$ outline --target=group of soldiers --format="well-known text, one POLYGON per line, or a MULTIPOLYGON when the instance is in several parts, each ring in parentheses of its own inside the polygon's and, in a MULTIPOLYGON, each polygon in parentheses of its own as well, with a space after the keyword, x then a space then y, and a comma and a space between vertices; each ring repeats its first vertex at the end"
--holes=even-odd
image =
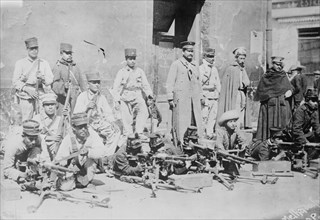
MULTIPOLYGON (((318 93, 313 89, 307 89, 304 95, 304 100, 298 106, 296 98, 292 108, 291 96, 298 94, 283 69, 283 57, 272 57, 273 66, 261 78, 256 94, 256 100, 261 102, 256 139, 252 140, 245 133, 242 128, 250 127, 250 120, 247 106, 247 89, 250 83, 245 67, 246 51, 242 46, 233 51, 235 62, 228 66, 220 83, 218 71, 214 64, 215 50, 210 48, 205 50, 202 63, 199 67, 193 60, 194 42, 186 41, 181 43, 182 57, 172 63, 168 75, 166 86, 169 107, 172 111, 172 140, 165 142, 162 135, 145 132, 148 118, 153 116, 148 109, 148 103, 154 102, 154 96, 144 71, 136 65, 137 49, 125 49, 126 65, 117 73, 112 90, 114 106, 110 106, 107 99, 101 92, 101 76, 99 72, 93 71, 85 74, 87 85, 78 67, 72 58, 72 44, 60 43, 60 57, 52 70, 47 61, 38 57, 39 47, 37 38, 30 38, 25 41, 28 56, 16 62, 13 78, 13 84, 16 91, 17 100, 21 108, 23 123, 18 134, 11 135, 7 138, 3 168, 5 177, 21 183, 25 182, 28 174, 20 165, 24 162, 35 164, 45 161, 72 169, 76 172, 59 179, 59 189, 64 190, 88 186, 96 173, 112 170, 119 175, 132 175, 141 176, 145 169, 144 164, 133 164, 129 156, 157 150, 176 155, 183 155, 189 146, 188 140, 193 138, 197 140, 201 138, 215 140, 215 148, 225 151, 236 149, 244 151, 257 160, 271 160, 271 147, 283 134, 284 130, 289 127, 292 140, 297 142, 302 146, 309 141, 319 142, 320 129, 318 107, 318 93), (121 124, 117 123, 114 114, 114 109, 121 111, 121 124)), ((161 116, 157 116, 158 122, 161 122, 161 116)), ((316 157, 315 152, 312 157, 316 157)))

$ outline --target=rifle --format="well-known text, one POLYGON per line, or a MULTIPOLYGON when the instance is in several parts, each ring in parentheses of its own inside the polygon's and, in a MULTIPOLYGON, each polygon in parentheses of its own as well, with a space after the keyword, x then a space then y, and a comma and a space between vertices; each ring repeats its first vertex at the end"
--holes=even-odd
MULTIPOLYGON (((63 129, 67 126, 69 128, 71 127, 70 122, 70 114, 69 116, 65 116, 63 115, 60 120, 59 123, 58 127, 58 131, 60 131, 62 135, 61 139, 60 140, 57 144, 56 147, 55 152, 53 152, 53 156, 52 159, 53 161, 60 147, 62 140, 65 135, 65 129, 63 129), (68 121, 68 124, 66 124, 66 121, 68 121)), ((63 111, 67 110, 67 109, 69 105, 69 101, 71 97, 72 84, 70 80, 69 82, 69 86, 67 94, 64 105, 63 110, 63 111)))
MULTIPOLYGON (((39 96, 39 84, 40 72, 41 74, 40 69, 40 59, 38 59, 38 66, 36 74, 36 90, 39 96)), ((35 99, 35 113, 37 114, 41 113, 40 112, 39 97, 35 99)))

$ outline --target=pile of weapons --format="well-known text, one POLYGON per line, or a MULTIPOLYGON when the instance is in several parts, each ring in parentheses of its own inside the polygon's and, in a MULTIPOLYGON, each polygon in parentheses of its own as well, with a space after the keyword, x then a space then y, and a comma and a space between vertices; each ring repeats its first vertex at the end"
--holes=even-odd
POLYGON ((26 182, 21 184, 20 185, 22 191, 28 191, 40 195, 39 199, 36 204, 28 207, 28 212, 36 212, 42 204, 45 199, 49 198, 56 199, 59 201, 66 201, 74 203, 85 203, 90 205, 90 207, 99 207, 110 208, 109 204, 110 198, 97 193, 93 191, 82 191, 86 193, 81 193, 81 195, 70 192, 64 192, 57 189, 57 181, 59 181, 59 178, 64 178, 68 172, 69 173, 74 174, 75 171, 65 167, 51 163, 42 162, 38 163, 28 161, 19 165, 28 167, 27 168, 28 177, 26 182))
POLYGON ((202 188, 212 186, 212 179, 218 180, 221 183, 229 190, 234 190, 234 182, 259 182, 263 184, 275 184, 278 179, 277 174, 263 174, 262 178, 248 177, 239 175, 239 170, 240 166, 246 163, 257 165, 259 163, 233 154, 240 152, 234 150, 229 152, 220 150, 215 150, 201 145, 195 144, 190 141, 189 144, 189 149, 193 149, 190 151, 184 150, 184 155, 175 156, 159 151, 152 154, 138 154, 136 159, 140 164, 144 164, 146 168, 142 177, 132 176, 120 176, 120 180, 125 181, 130 183, 134 183, 146 186, 152 189, 151 197, 156 197, 156 190, 161 188, 185 191, 201 192, 202 188), (184 171, 177 175, 177 169, 184 170, 184 171), (221 167, 217 164, 223 164, 225 169, 220 169, 221 167), (270 176, 275 176, 272 180, 270 176), (225 166, 229 167, 227 170, 225 166))

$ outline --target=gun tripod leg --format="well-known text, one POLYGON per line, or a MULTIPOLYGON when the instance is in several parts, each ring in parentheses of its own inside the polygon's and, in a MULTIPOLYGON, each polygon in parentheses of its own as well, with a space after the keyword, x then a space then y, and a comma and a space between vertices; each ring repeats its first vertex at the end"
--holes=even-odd
POLYGON ((39 208, 42 204, 45 199, 45 197, 51 192, 43 191, 40 195, 38 203, 36 205, 32 205, 27 207, 29 213, 35 213, 39 208))

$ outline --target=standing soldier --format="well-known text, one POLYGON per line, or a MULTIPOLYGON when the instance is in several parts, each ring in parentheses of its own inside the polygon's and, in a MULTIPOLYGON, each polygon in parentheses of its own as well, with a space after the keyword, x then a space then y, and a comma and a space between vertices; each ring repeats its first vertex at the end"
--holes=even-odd
POLYGON ((246 92, 248 85, 249 87, 250 82, 245 69, 246 50, 243 46, 238 48, 234 49, 233 53, 235 57, 235 62, 230 65, 226 70, 223 76, 221 86, 222 90, 220 95, 219 102, 217 117, 219 118, 223 113, 227 111, 236 109, 240 113, 240 117, 238 123, 241 126, 238 128, 250 127, 249 113, 246 107, 246 92))
POLYGON ((221 88, 219 76, 217 68, 213 66, 215 54, 215 49, 208 48, 204 55, 203 63, 200 67, 200 75, 202 86, 202 91, 204 98, 204 103, 202 103, 202 115, 205 131, 207 138, 212 139, 214 131, 214 127, 216 122, 218 103, 219 94, 221 88))
POLYGON ((307 81, 306 75, 302 74, 302 70, 306 68, 304 67, 299 64, 297 65, 292 65, 289 70, 293 77, 291 80, 291 83, 294 89, 293 92, 292 96, 293 104, 292 102, 293 107, 293 111, 295 111, 300 105, 303 100, 305 91, 306 91, 307 85, 308 84, 307 81))
POLYGON ((46 93, 50 91, 50 86, 53 80, 53 75, 49 63, 45 60, 38 57, 39 48, 37 37, 33 37, 25 40, 25 44, 28 52, 28 56, 24 58, 17 61, 15 65, 13 76, 13 86, 16 90, 16 95, 21 108, 22 116, 22 121, 33 118, 34 112, 39 113, 40 104, 39 103, 39 95, 46 93))
POLYGON ((140 68, 136 67, 136 49, 125 49, 125 57, 127 65, 121 69, 119 71, 114 82, 113 89, 113 93, 116 106, 120 107, 124 128, 124 134, 127 135, 134 132, 139 133, 141 138, 149 115, 145 99, 143 93, 144 93, 147 99, 153 99, 152 91, 144 71, 140 68))
POLYGON ((319 97, 320 87, 320 71, 318 70, 317 70, 313 72, 314 76, 314 88, 318 91, 318 95, 319 97))
POLYGON ((80 92, 85 90, 84 80, 77 65, 73 62, 72 53, 73 53, 72 49, 72 45, 67 43, 60 43, 60 53, 61 57, 54 66, 53 71, 54 77, 52 85, 52 90, 56 93, 58 97, 57 99, 59 107, 58 110, 58 115, 61 115, 66 98, 67 94, 70 84, 71 84, 70 98, 69 102, 71 109, 70 109, 72 113, 78 96, 80 92))
POLYGON ((177 140, 183 143, 183 138, 184 134, 189 126, 192 125, 197 127, 199 131, 202 131, 201 102, 200 103, 201 95, 201 86, 199 70, 195 63, 193 61, 193 55, 194 47, 195 43, 190 41, 181 42, 182 50, 182 55, 184 56, 177 60, 172 63, 169 71, 166 85, 167 91, 167 96, 170 108, 172 111, 172 130, 175 135, 177 140))

